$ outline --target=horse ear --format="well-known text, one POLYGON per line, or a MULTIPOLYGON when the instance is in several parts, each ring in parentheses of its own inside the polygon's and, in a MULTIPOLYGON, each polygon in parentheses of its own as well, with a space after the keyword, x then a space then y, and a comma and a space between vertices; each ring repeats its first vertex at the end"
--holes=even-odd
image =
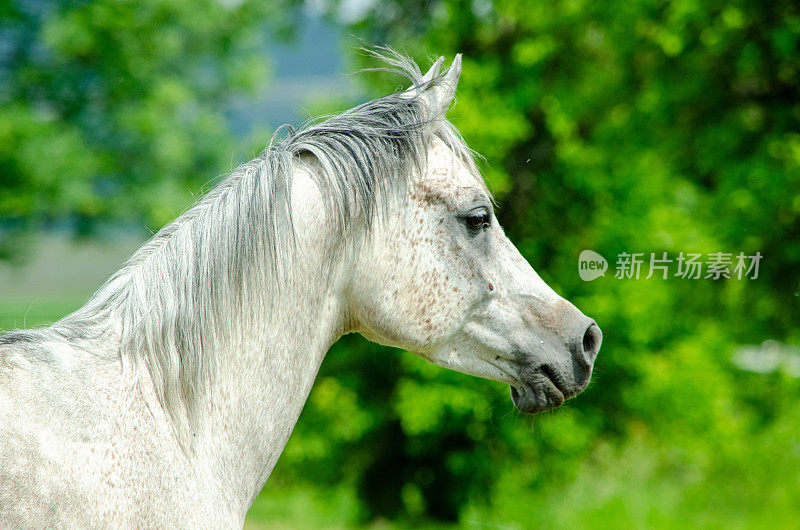
POLYGON ((408 92, 411 97, 417 96, 426 101, 434 119, 444 115, 452 103, 461 71, 462 54, 457 54, 451 66, 439 81, 435 81, 441 74, 441 70, 444 57, 438 57, 429 70, 422 78, 419 84, 408 92))
POLYGON ((450 67, 442 79, 441 83, 435 87, 437 93, 440 112, 444 114, 450 107, 454 98, 462 67, 462 54, 457 54, 450 67))
POLYGON ((444 57, 439 56, 435 61, 426 74, 422 78, 419 85, 424 85, 432 80, 440 74, 441 68, 444 61, 444 57))

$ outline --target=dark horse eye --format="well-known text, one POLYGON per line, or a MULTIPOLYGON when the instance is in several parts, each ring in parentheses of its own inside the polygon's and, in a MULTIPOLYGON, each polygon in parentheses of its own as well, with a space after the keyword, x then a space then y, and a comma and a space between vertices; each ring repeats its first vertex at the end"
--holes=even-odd
POLYGON ((469 214, 466 218, 467 223, 471 228, 475 229, 479 229, 488 226, 489 222, 489 215, 487 211, 477 211, 469 214))

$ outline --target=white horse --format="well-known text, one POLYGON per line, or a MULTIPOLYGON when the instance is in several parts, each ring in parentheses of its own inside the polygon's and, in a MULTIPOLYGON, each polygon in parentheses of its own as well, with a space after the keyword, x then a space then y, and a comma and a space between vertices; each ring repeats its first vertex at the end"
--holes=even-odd
POLYGON ((508 240, 494 217, 492 202, 465 143, 444 116, 452 101, 461 67, 460 55, 445 72, 440 57, 424 77, 412 61, 389 52, 384 59, 414 82, 412 88, 367 103, 274 142, 150 240, 77 311, 46 329, 16 331, 0 337, 0 527, 241 527, 249 507, 270 474, 296 422, 327 350, 343 333, 358 332, 376 342, 409 350, 440 366, 509 384, 515 407, 529 413, 548 410, 586 387, 602 337, 596 324, 547 286, 508 240))

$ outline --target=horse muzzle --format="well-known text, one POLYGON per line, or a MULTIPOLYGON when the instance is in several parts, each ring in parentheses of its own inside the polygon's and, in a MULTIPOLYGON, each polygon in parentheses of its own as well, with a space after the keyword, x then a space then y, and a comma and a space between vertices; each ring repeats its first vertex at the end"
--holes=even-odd
POLYGON ((510 387, 512 401, 517 409, 524 413, 534 414, 556 408, 585 389, 590 380, 594 363, 602 342, 602 332, 594 321, 584 316, 573 328, 565 345, 558 349, 563 351, 557 356, 543 362, 524 362, 519 372, 519 384, 510 387))

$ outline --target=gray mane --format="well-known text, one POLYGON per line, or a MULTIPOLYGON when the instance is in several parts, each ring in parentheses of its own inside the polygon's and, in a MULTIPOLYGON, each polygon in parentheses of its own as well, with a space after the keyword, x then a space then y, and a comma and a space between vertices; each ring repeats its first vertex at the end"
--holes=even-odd
MULTIPOLYGON (((5 340, 53 339, 86 340, 103 337, 117 341, 124 368, 146 371, 152 379, 156 393, 182 440, 196 422, 198 398, 208 386, 214 370, 213 352, 224 342, 233 339, 239 324, 270 305, 288 271, 287 258, 291 253, 294 234, 289 200, 294 170, 310 156, 313 163, 311 172, 321 192, 328 218, 343 235, 358 217, 368 229, 380 216, 380 205, 404 187, 415 173, 425 170, 427 150, 433 137, 441 138, 478 178, 471 153, 456 130, 443 116, 432 117, 423 97, 396 93, 366 103, 321 122, 312 123, 296 131, 286 128, 287 137, 276 138, 254 159, 242 165, 206 195, 147 242, 92 296, 85 306, 46 329, 20 332, 6 336, 5 340)), ((414 62, 387 49, 381 56, 391 70, 409 78, 416 87, 440 83, 444 72, 438 72, 427 82, 414 62)))

